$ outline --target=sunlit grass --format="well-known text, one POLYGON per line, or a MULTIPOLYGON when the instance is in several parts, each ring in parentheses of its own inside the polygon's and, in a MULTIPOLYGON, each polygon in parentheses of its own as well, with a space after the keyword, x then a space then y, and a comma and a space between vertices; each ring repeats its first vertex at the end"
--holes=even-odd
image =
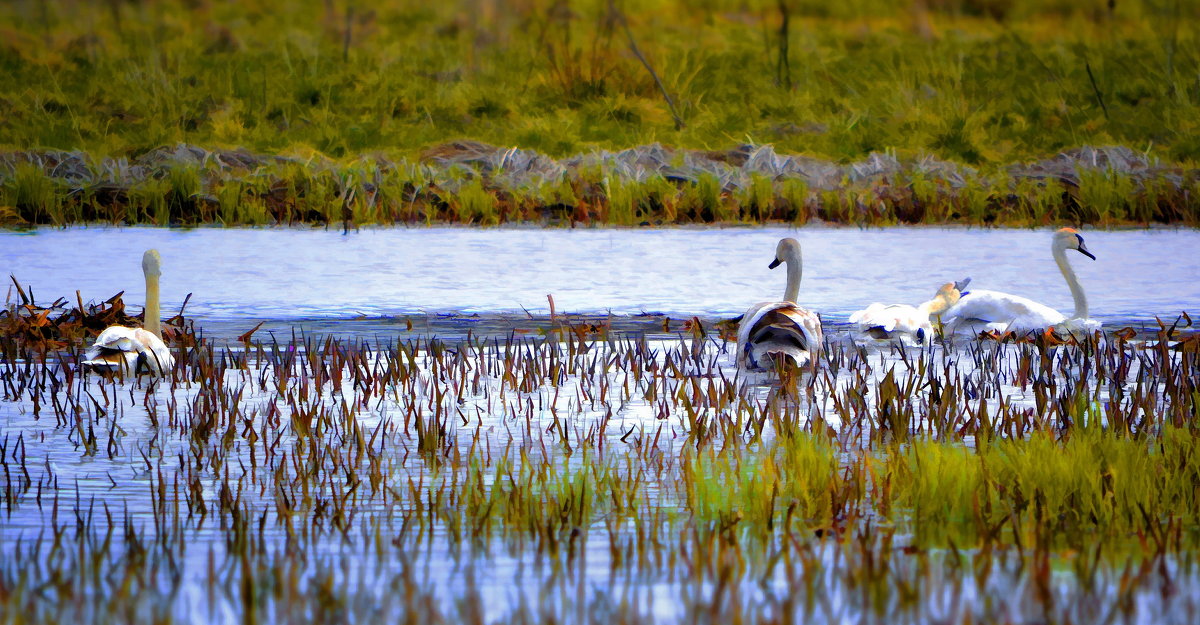
POLYGON ((0 102, 0 145, 15 150, 70 150, 125 165, 79 179, 47 166, 48 183, 36 180, 33 170, 0 167, 2 223, 321 223, 325 224, 571 222, 614 224, 804 222, 812 218, 851 224, 940 223, 1035 225, 1048 223, 1143 224, 1154 222, 1196 224, 1193 166, 1200 154, 1200 92, 1187 68, 1197 64, 1196 8, 1184 3, 1120 2, 1112 9, 1017 0, 993 2, 892 3, 868 0, 837 4, 715 1, 693 5, 664 0, 624 8, 599 0, 580 0, 559 11, 551 1, 483 1, 479 10, 451 2, 429 5, 398 0, 361 8, 345 2, 199 4, 172 0, 132 4, 55 1, 0 6, 0 83, 9 86, 0 102), (676 151, 663 171, 585 163, 571 175, 530 180, 503 167, 465 185, 466 200, 453 199, 458 184, 433 189, 443 174, 419 171, 426 148, 466 138, 561 159, 663 143, 676 151), (908 165, 903 172, 843 181, 837 191, 758 168, 734 184, 682 166, 684 150, 718 154, 745 142, 842 166, 883 154, 907 164, 931 157, 975 169, 958 182, 908 165), (1008 167, 1086 145, 1121 145, 1166 168, 1143 177, 1097 162, 1061 181, 1051 174, 1033 185, 1008 167), (132 181, 147 152, 183 142, 216 152, 240 147, 269 157, 247 167, 182 162, 152 174, 170 179, 169 188, 132 181), (632 39, 662 81, 661 90, 613 23, 626 17, 632 39), (778 36, 787 9, 786 55, 778 36), (223 182, 242 182, 240 195, 223 182))
POLYGON ((482 19, 467 5, 388 1, 350 12, 351 3, 307 0, 280 8, 264 2, 201 4, 171 1, 112 5, 54 0, 44 3, 12 3, 0 8, 0 24, 10 36, 0 50, 0 84, 6 84, 0 145, 84 150, 98 156, 134 156, 159 145, 186 142, 209 146, 240 146, 269 154, 309 148, 337 159, 378 151, 409 158, 428 145, 464 137, 565 157, 599 147, 614 150, 657 141, 691 149, 723 149, 737 142, 774 143, 781 152, 805 153, 845 162, 886 148, 926 153, 973 166, 1005 164, 1084 144, 1123 144, 1176 162, 1197 160, 1197 91, 1188 68, 1196 64, 1194 5, 1120 1, 1112 12, 1089 5, 1048 6, 1027 0, 988 3, 1003 8, 1001 21, 969 3, 898 3, 864 0, 832 7, 798 2, 789 11, 787 74, 781 75, 777 32, 783 17, 776 2, 682 4, 666 0, 625 7, 633 36, 661 77, 685 125, 677 131, 667 104, 647 71, 630 53, 625 38, 611 31, 608 3, 598 0, 572 2, 570 11, 553 11, 551 1, 500 2, 482 19))

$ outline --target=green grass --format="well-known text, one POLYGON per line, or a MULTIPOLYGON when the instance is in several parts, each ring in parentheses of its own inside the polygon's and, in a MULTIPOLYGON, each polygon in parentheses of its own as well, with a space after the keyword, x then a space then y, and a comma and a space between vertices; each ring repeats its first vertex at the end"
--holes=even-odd
POLYGON ((1080 4, 1031 0, 815 3, 656 0, 631 6, 600 1, 502 0, 431 4, 396 0, 365 6, 345 0, 241 3, 162 0, 134 3, 49 0, 0 5, 0 150, 66 150, 133 163, 153 149, 180 143, 290 157, 292 164, 261 162, 248 170, 206 162, 158 171, 169 183, 138 182, 113 195, 51 177, 40 182, 31 168, 0 167, 0 218, 5 223, 57 224, 91 220, 148 223, 499 223, 545 219, 547 210, 587 223, 804 222, 813 217, 844 223, 1091 223, 1107 225, 1159 222, 1196 224, 1194 164, 1200 159, 1200 84, 1191 70, 1200 62, 1196 33, 1200 4, 1170 0, 1080 4), (705 176, 685 185, 653 175, 619 182, 603 166, 585 165, 573 177, 513 184, 488 178, 465 185, 466 198, 452 198, 459 185, 433 189, 442 177, 418 164, 425 149, 461 138, 536 151, 555 159, 659 143, 681 150, 722 151, 744 142, 843 164, 886 153, 906 162, 930 156, 979 170, 959 187, 917 169, 828 191, 758 173, 735 189, 705 176), (1079 188, 1032 184, 1005 169, 1082 145, 1120 145, 1184 172, 1152 175, 1145 181, 1101 167, 1079 172, 1079 188), (628 20, 629 34, 662 82, 662 90, 632 51, 613 8, 628 20), (788 19, 786 55, 779 36, 785 9, 788 19))
POLYGON ((988 2, 1005 10, 1003 20, 989 16, 972 2, 936 2, 926 11, 905 2, 791 3, 786 77, 778 72, 778 3, 662 0, 625 6, 632 36, 662 79, 685 125, 679 131, 651 76, 630 53, 623 33, 613 31, 605 1, 571 1, 570 10, 552 11, 549 0, 471 4, 391 1, 363 6, 343 1, 199 3, 170 0, 126 4, 49 0, 44 3, 6 3, 0 10, 0 84, 6 85, 0 103, 0 145, 78 149, 101 156, 135 156, 153 147, 182 141, 209 146, 240 146, 267 153, 313 150, 337 159, 378 151, 411 156, 425 146, 461 137, 542 151, 554 157, 656 142, 697 149, 722 149, 740 141, 773 142, 780 151, 849 160, 889 148, 922 152, 976 166, 1033 158, 1078 145, 1120 143, 1176 161, 1195 162, 1200 153, 1198 103, 1196 22, 1200 9, 1195 3, 1135 1, 1117 3, 1111 14, 1098 3, 1045 5, 1031 0, 988 2))

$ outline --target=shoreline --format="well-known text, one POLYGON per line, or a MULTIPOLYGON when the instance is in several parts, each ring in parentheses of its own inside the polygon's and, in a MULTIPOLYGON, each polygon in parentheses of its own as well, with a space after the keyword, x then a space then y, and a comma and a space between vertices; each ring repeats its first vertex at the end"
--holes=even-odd
POLYGON ((533 150, 498 147, 472 141, 456 141, 431 148, 415 160, 368 156, 340 162, 318 155, 305 158, 180 145, 160 147, 134 158, 95 158, 83 152, 36 150, 0 152, 0 227, 106 224, 176 226, 312 225, 351 228, 378 225, 648 226, 806 224, 869 226, 914 225, 1031 227, 1088 224, 1105 228, 1200 225, 1195 197, 1200 184, 1200 170, 1161 162, 1123 146, 1080 147, 1038 160, 983 171, 927 155, 910 156, 873 152, 866 159, 843 164, 804 155, 776 153, 772 145, 741 145, 725 151, 676 150, 656 143, 615 152, 600 150, 557 160, 533 150))

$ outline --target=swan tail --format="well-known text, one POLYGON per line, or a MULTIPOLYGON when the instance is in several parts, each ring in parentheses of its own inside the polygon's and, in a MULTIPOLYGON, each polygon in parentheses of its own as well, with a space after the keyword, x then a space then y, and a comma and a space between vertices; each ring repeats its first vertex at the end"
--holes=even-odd
POLYGON ((138 374, 144 371, 157 377, 174 367, 174 359, 165 343, 154 334, 143 329, 137 329, 120 326, 113 326, 106 329, 84 355, 84 360, 80 363, 84 368, 102 373, 138 374))
POLYGON ((114 374, 127 375, 138 371, 140 355, 136 352, 98 347, 94 347, 85 355, 85 359, 80 363, 84 369, 104 374, 114 374))
POLYGON ((792 306, 781 306, 762 313, 745 334, 739 359, 744 367, 754 370, 765 370, 772 355, 785 357, 799 366, 807 365, 821 349, 821 332, 819 318, 811 312, 792 306))

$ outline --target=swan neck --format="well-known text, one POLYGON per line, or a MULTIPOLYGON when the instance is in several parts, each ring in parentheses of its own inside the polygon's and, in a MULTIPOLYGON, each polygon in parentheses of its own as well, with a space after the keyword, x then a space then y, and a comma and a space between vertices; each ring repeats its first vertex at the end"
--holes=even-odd
POLYGON ((1066 249, 1056 246, 1053 253, 1056 262, 1066 281, 1071 292, 1074 303, 1074 311, 1070 318, 1078 318, 1087 319, 1089 314, 1087 299, 1083 289, 1078 280, 1074 271, 1066 257, 1066 249))
POLYGON ((800 257, 793 257, 786 260, 787 282, 784 295, 784 301, 795 303, 797 299, 802 275, 802 263, 800 257))
POLYGON ((161 322, 159 284, 158 275, 147 274, 145 278, 146 282, 146 302, 144 312, 144 328, 156 336, 162 338, 161 327, 161 322))

